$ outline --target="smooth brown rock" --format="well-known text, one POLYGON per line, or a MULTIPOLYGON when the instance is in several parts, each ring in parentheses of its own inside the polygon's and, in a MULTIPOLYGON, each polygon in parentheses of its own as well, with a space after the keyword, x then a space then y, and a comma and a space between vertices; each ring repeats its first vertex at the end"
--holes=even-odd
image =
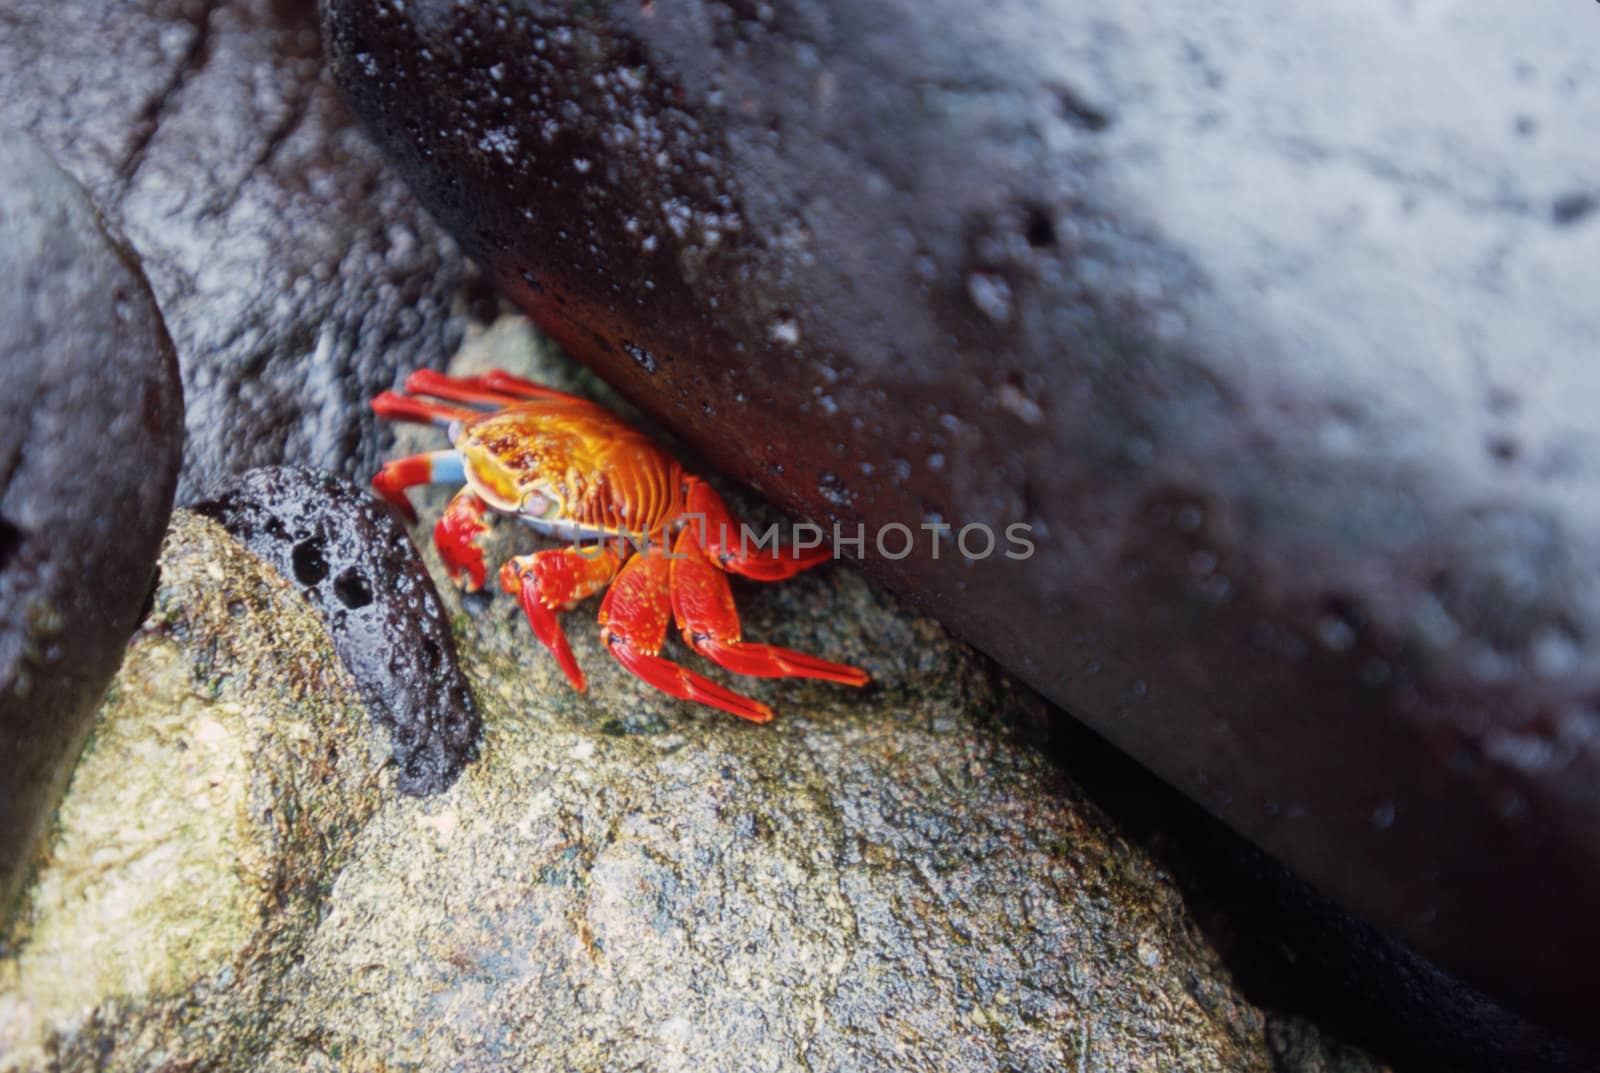
POLYGON ((1462 4, 1134 8, 1077 2, 925 3, 405 3, 329 0, 324 18, 333 64, 354 105, 441 221, 556 338, 723 467, 798 514, 844 527, 1031 524, 1035 556, 966 560, 948 542, 899 560, 869 553, 869 568, 1321 887, 1498 998, 1571 1032, 1595 1036, 1586 987, 1600 953, 1600 496, 1599 317, 1588 278, 1600 254, 1595 168, 1585 136, 1600 99, 1577 9, 1486 13, 1462 4))

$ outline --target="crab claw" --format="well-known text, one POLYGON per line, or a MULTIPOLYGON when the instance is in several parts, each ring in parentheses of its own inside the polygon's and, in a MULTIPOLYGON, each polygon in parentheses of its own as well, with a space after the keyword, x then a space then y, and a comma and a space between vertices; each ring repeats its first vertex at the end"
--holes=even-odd
POLYGON ((485 517, 488 505, 469 489, 462 489, 452 500, 437 522, 434 531, 434 542, 453 579, 470 593, 480 591, 485 583, 486 569, 480 539, 489 527, 485 517))
POLYGON ((500 569, 499 580, 503 591, 515 594, 536 636, 554 656, 574 689, 584 691, 586 679, 575 658, 559 621, 558 614, 605 586, 615 574, 620 561, 615 553, 605 548, 590 555, 571 547, 543 551, 507 560, 500 569))
POLYGON ((546 605, 541 598, 534 568, 519 569, 515 560, 509 560, 502 565, 500 580, 502 589, 515 594, 534 633, 552 654, 574 689, 582 693, 586 688, 586 679, 573 654, 555 611, 546 605))

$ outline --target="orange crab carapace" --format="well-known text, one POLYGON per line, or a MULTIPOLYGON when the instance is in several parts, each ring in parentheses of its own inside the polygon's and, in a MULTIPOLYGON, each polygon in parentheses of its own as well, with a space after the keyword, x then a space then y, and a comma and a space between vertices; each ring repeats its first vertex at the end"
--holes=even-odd
POLYGON ((517 596, 531 626, 578 691, 586 684, 556 615, 609 585, 598 615, 609 652, 638 677, 669 694, 713 706, 758 723, 772 719, 772 709, 663 658, 660 651, 673 618, 690 648, 733 672, 762 677, 813 677, 860 687, 869 680, 862 670, 787 649, 744 642, 725 571, 765 581, 786 579, 831 557, 824 547, 749 548, 745 530, 736 525, 718 494, 639 433, 596 404, 497 370, 478 377, 454 377, 423 370, 408 377, 404 394, 384 391, 371 404, 382 418, 430 423, 447 428, 453 447, 388 462, 373 480, 374 490, 416 520, 404 489, 424 483, 464 483, 435 526, 434 541, 453 578, 470 592, 483 588, 486 572, 481 541, 493 513, 513 516, 569 546, 513 557, 499 571, 500 586, 517 596))

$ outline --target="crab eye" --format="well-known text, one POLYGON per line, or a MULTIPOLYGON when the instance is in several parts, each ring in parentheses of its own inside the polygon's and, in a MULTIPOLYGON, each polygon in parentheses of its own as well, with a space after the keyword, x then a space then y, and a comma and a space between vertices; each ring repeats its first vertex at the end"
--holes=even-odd
POLYGON ((519 506, 519 513, 525 517, 540 519, 549 517, 557 512, 561 503, 542 490, 533 490, 524 496, 519 506))

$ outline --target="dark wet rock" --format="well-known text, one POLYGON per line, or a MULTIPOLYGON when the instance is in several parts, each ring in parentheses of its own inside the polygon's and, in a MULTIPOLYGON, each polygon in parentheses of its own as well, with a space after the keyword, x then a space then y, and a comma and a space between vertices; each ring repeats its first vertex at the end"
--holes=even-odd
MULTIPOLYGON (((878 685, 865 693, 816 682, 739 681, 780 711, 766 727, 673 700, 637 681, 605 652, 591 599, 565 620, 590 688, 575 693, 513 606, 467 615, 453 586, 442 592, 489 729, 484 756, 445 792, 421 800, 384 792, 351 685, 314 614, 213 525, 180 511, 153 613, 102 716, 50 861, 29 894, 25 941, 0 957, 0 1055, 35 1070, 627 1069, 680 1070, 1181 1070, 1185 1073, 1381 1073, 1378 1062, 1243 999, 1165 872, 1006 725, 1040 703, 930 621, 909 614, 850 568, 822 568, 783 584, 738 586, 749 634, 862 662, 878 685)), ((510 361, 527 334, 496 331, 456 371, 508 364, 569 390, 588 390, 587 379, 510 361)), ((495 553, 539 545, 525 527, 498 526, 495 553)), ((444 506, 446 488, 418 493, 424 517, 444 506)), ((709 669, 672 640, 672 657, 709 669)))
POLYGON ((264 467, 230 480, 196 508, 224 524, 228 531, 292 582, 325 618, 335 646, 356 681, 376 723, 391 729, 399 789, 412 794, 430 794, 448 787, 476 754, 481 721, 459 664, 450 627, 433 584, 406 533, 387 506, 363 489, 330 475, 296 467, 264 467))
MULTIPOLYGON (((1589 1073, 1600 1068, 1600 1053, 1567 1040, 1462 982, 1333 901, 1082 726, 1056 718, 1036 728, 1034 739, 1110 815, 1129 838, 1149 850, 1184 890, 1186 904, 1219 949, 1246 995, 1271 1006, 1312 1016, 1323 1031, 1361 1044, 1399 1071, 1449 1070, 1453 1073, 1589 1073)), ((1274 1036, 1274 1045, 1297 1051, 1293 1038, 1274 1036)))
POLYGON ((378 2, 329 0, 324 19, 332 63, 356 108, 435 213, 554 337, 721 466, 796 513, 844 527, 1031 524, 1032 558, 965 561, 947 542, 898 561, 867 551, 871 570, 1346 904, 1511 1006, 1595 1039, 1587 985, 1600 954, 1600 548, 1600 454, 1594 361, 1600 318, 1587 281, 1600 249, 1585 131, 1600 101, 1575 11, 1459 18, 1409 5, 1171 7, 1155 17, 1104 5, 1000 3, 976 20, 964 0, 887 7, 818 0, 782 5, 378 2))
POLYGON ((313 0, 184 0, 112 4, 99 0, 0 0, 0 122, 30 130, 85 187, 141 257, 178 351, 188 406, 188 441, 178 499, 185 502, 224 475, 262 464, 300 463, 353 476, 370 471, 381 437, 363 402, 413 367, 442 363, 459 336, 449 308, 463 277, 459 255, 353 124, 324 69, 313 0))
POLYGON ((0 918, 4 917, 32 848, 63 789, 101 697, 149 593, 161 539, 172 504, 183 438, 183 403, 173 348, 137 260, 105 227, 84 191, 29 137, 0 128, 0 758, 0 918))

